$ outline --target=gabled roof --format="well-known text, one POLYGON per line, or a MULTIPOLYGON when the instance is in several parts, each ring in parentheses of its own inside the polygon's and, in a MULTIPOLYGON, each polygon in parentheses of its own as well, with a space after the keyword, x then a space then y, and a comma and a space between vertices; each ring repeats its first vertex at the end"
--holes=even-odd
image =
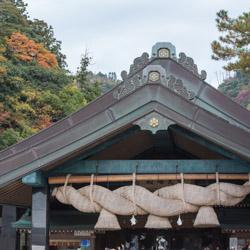
POLYGON ((108 92, 64 119, 19 143, 12 146, 0 152, 0 185, 4 185, 36 170, 56 166, 91 148, 133 126, 138 124, 141 128, 149 129, 153 132, 162 129, 166 129, 171 124, 176 124, 237 155, 244 159, 249 160, 250 154, 249 111, 236 103, 205 82, 206 73, 203 71, 199 74, 193 59, 181 52, 178 60, 176 56, 175 47, 169 43, 158 43, 153 48, 151 57, 146 53, 135 59, 128 74, 124 71, 121 73, 123 80, 120 84, 108 92), (155 126, 149 126, 149 121, 156 117, 160 123, 155 126))

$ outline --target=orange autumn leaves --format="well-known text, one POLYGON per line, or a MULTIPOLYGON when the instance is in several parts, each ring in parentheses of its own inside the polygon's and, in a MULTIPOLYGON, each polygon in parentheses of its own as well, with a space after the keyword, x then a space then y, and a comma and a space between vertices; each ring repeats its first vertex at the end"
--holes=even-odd
POLYGON ((8 41, 8 43, 10 47, 14 54, 14 56, 25 62, 31 62, 36 59, 38 65, 46 67, 48 69, 57 69, 57 61, 55 55, 50 52, 44 48, 44 46, 40 43, 41 44, 36 44, 33 40, 29 40, 25 35, 18 33, 13 33, 8 41))

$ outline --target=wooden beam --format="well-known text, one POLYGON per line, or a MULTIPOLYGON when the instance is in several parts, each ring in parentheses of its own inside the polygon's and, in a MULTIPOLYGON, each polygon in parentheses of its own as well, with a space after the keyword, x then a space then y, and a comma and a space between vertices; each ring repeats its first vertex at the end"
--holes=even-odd
POLYGON ((23 183, 30 186, 35 187, 44 187, 45 185, 45 176, 43 171, 42 170, 38 170, 34 172, 27 175, 23 177, 22 178, 22 183, 23 183))
MULTIPOLYGON (((152 175, 137 175, 136 178, 137 181, 146 181, 150 180, 151 181, 174 180, 181 180, 181 175, 179 174, 154 174, 152 175)), ((95 182, 124 182, 129 181, 127 182, 133 181, 133 179, 132 175, 111 175, 107 176, 95 176, 94 179, 95 182)), ((214 174, 184 174, 184 180, 212 180, 216 179, 216 175, 214 174)), ((219 174, 219 179, 222 180, 246 180, 250 179, 249 174, 219 174)), ((90 183, 91 176, 71 176, 68 181, 68 183, 90 183)), ((67 177, 63 176, 59 176, 57 177, 49 177, 48 179, 48 183, 51 184, 64 184, 67 177)))
POLYGON ((245 174, 250 172, 250 168, 249 164, 243 164, 233 160, 80 160, 66 166, 62 166, 57 168, 52 171, 46 173, 47 177, 71 174, 74 175, 86 175, 96 173, 103 175, 122 174, 130 174, 134 172, 138 174, 173 174, 177 173, 196 174, 214 174, 217 170, 217 172, 227 174, 227 173, 234 174, 245 174))

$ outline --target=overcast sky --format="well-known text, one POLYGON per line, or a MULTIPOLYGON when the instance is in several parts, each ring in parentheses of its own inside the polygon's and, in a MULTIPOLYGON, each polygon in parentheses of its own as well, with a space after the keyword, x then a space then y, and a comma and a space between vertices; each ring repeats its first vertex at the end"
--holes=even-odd
POLYGON ((30 18, 42 19, 54 28, 55 36, 58 40, 62 41, 62 51, 67 57, 68 69, 74 73, 79 65, 81 56, 87 47, 93 59, 92 64, 89 69, 96 73, 100 71, 103 73, 114 72, 119 76, 122 70, 128 70, 134 59, 139 56, 144 52, 151 54, 151 48, 157 42, 170 42, 176 46, 177 55, 182 52, 193 58, 198 67, 199 72, 203 69, 207 71, 208 75, 206 81, 216 87, 218 86, 216 73, 221 74, 224 63, 211 60, 211 41, 218 39, 219 34, 215 23, 216 13, 223 8, 229 12, 229 16, 236 17, 249 10, 249 2, 245 0, 156 0, 44 0, 24 0, 28 5, 28 10, 30 18))

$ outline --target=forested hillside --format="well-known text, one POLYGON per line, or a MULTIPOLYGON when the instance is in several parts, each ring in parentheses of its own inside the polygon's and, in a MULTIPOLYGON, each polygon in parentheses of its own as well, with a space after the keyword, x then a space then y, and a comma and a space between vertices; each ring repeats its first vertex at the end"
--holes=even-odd
POLYGON ((100 84, 95 80, 91 80, 91 73, 87 69, 90 59, 87 55, 83 55, 78 72, 73 77, 67 69, 66 57, 61 51, 61 42, 57 40, 54 36, 53 28, 42 20, 35 19, 31 21, 28 17, 26 6, 22 0, 3 0, 0 4, 0 108, 0 149, 5 148, 25 138, 54 123, 78 109, 101 94, 100 84))
POLYGON ((234 77, 226 79, 223 83, 219 85, 218 90, 232 99, 239 104, 245 107, 250 110, 250 78, 248 75, 244 75, 240 72, 238 72, 234 77))
POLYGON ((109 72, 109 74, 104 74, 100 72, 99 72, 96 74, 90 72, 89 77, 89 81, 93 84, 95 82, 101 83, 100 84, 100 88, 102 93, 104 93, 108 91, 112 88, 116 86, 119 82, 117 79, 115 72, 109 72))

